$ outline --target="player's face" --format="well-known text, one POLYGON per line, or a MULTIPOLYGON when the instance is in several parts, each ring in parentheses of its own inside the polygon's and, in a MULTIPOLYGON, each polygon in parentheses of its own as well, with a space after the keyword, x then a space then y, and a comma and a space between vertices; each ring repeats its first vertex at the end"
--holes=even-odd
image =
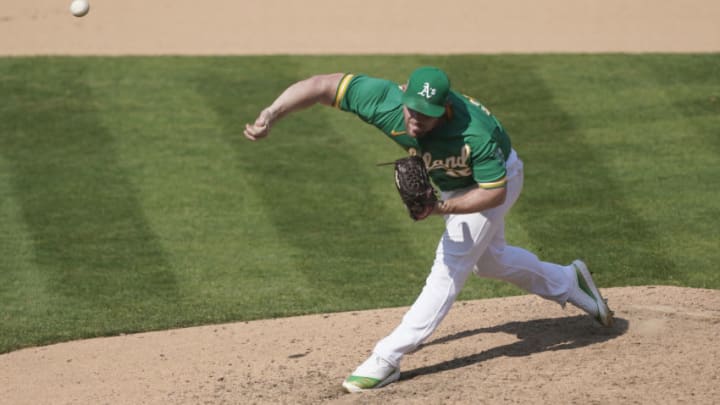
POLYGON ((417 111, 410 109, 403 105, 404 118, 406 129, 409 136, 416 137, 421 137, 437 126, 441 119, 441 117, 439 118, 428 116, 417 111))

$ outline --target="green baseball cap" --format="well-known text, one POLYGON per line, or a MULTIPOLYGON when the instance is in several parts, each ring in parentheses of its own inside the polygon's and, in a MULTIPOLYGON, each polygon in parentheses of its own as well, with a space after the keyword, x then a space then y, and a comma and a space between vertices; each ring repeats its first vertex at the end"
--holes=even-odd
POLYGON ((405 92, 402 97, 403 104, 408 108, 432 117, 439 117, 443 115, 445 111, 445 106, 450 90, 450 82, 446 73, 440 69, 435 67, 426 66, 416 69, 410 76, 405 92))

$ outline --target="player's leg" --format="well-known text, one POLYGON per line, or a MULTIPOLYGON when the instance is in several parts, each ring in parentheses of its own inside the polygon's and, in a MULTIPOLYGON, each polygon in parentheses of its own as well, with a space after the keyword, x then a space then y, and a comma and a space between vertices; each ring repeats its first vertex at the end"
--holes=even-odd
POLYGON ((509 282, 524 290, 538 295, 542 297, 562 304, 566 302, 573 286, 573 271, 571 267, 540 261, 537 256, 530 252, 521 248, 506 245, 503 232, 498 232, 491 244, 478 261, 473 273, 481 277, 491 278, 509 282))
POLYGON ((545 298, 561 302, 566 302, 572 284, 571 275, 571 269, 551 263, 541 261, 533 254, 523 249, 507 245, 505 240, 504 217, 519 197, 523 187, 524 177, 522 160, 516 159, 508 168, 508 187, 506 203, 499 207, 489 210, 486 214, 494 219, 497 231, 492 234, 492 239, 488 241, 488 245, 480 257, 473 270, 478 276, 498 279, 510 282, 525 290, 539 295, 545 298))
MULTIPOLYGON (((563 305, 568 302, 582 309, 605 326, 612 326, 612 313, 601 295, 584 263, 578 260, 568 266, 564 266, 539 260, 536 255, 522 248, 506 245, 503 224, 499 224, 498 231, 493 234, 493 239, 476 264, 474 271, 478 276, 498 279, 510 282, 526 291, 530 292, 563 305)), ((521 189, 523 178, 521 165, 515 179, 515 183, 519 182, 521 189)), ((505 221, 502 216, 497 221, 505 221)))
MULTIPOLYGON (((490 244, 497 239, 497 235, 504 235, 504 216, 516 202, 522 189, 522 164, 513 153, 512 163, 508 166, 508 188, 505 202, 499 206, 481 213, 462 215, 451 215, 446 217, 446 230, 438 246, 432 268, 422 292, 410 309, 403 318, 401 323, 391 334, 376 345, 374 353, 383 358, 393 365, 398 365, 403 355, 416 349, 437 327, 447 314, 469 275, 490 244)), ((454 193, 444 193, 443 198, 452 197, 464 191, 454 193)))
POLYGON ((510 282, 526 291, 530 292, 563 305, 568 302, 585 311, 604 326, 612 326, 612 313, 601 295, 584 263, 578 260, 567 266, 541 261, 533 254, 521 248, 505 245, 503 241, 494 241, 479 260, 474 271, 478 276, 492 278, 510 282))
MULTIPOLYGON (((508 191, 505 202, 499 207, 480 213, 461 215, 451 215, 446 217, 446 230, 436 250, 436 256, 429 276, 421 293, 403 318, 400 324, 390 335, 379 341, 370 357, 353 372, 343 385, 350 391, 359 391, 388 384, 399 377, 399 364, 404 355, 416 349, 428 337, 433 333, 447 314, 473 268, 495 235, 503 229, 503 217, 517 199, 522 188, 522 164, 513 153, 508 169, 508 191)), ((443 194, 443 198, 450 198, 464 191, 443 194)))
POLYGON ((384 386, 399 378, 399 364, 405 354, 414 350, 436 329, 447 314, 484 249, 492 238, 492 234, 498 231, 494 221, 481 213, 462 215, 451 215, 446 218, 446 230, 437 247, 435 260, 423 290, 403 318, 399 326, 389 335, 377 343, 371 356, 354 371, 343 384, 347 391, 355 392, 384 386))

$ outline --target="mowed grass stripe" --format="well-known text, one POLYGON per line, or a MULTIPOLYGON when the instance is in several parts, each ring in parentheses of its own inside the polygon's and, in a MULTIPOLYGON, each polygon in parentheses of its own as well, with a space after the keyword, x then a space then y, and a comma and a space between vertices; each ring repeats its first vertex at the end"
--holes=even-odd
MULTIPOLYGON (((628 174, 615 169, 608 157, 632 158, 627 148, 608 155, 607 142, 620 145, 628 134, 622 127, 633 121, 622 117, 624 111, 618 111, 619 100, 616 95, 618 91, 632 86, 632 65, 606 64, 606 56, 589 56, 584 69, 567 69, 566 63, 572 62, 572 58, 544 65, 537 70, 538 82, 543 82, 548 89, 552 105, 562 112, 564 127, 555 129, 549 128, 541 139, 549 148, 531 147, 531 151, 547 149, 556 155, 548 154, 545 159, 550 165, 548 169, 558 168, 562 170, 558 183, 560 193, 554 192, 559 201, 539 190, 530 194, 540 205, 549 202, 563 208, 556 211, 556 221, 563 222, 560 216, 569 215, 566 227, 560 229, 568 238, 578 238, 577 243, 570 239, 560 243, 578 249, 577 255, 584 256, 595 272, 597 281, 602 285, 612 285, 611 280, 622 284, 663 283, 675 268, 675 262, 660 249, 649 255, 650 246, 657 246, 657 236, 648 223, 627 201, 628 189, 623 181, 628 174), (588 135, 588 130, 601 124, 606 131, 601 137, 606 143, 597 146, 595 137, 588 135), (597 86, 597 83, 609 83, 609 86, 597 86), (564 75, 557 77, 558 71, 565 71, 564 75)), ((538 185, 548 184, 547 179, 538 185)))
POLYGON ((653 192, 658 188, 647 188, 647 193, 655 195, 649 212, 656 214, 652 222, 662 224, 659 228, 667 250, 683 264, 679 277, 682 283, 702 287, 712 286, 720 280, 718 272, 703 272, 696 269, 711 267, 720 260, 720 252, 717 248, 720 244, 720 206, 717 202, 720 186, 720 138, 720 84, 717 80, 720 76, 720 57, 716 55, 695 55, 681 65, 676 59, 664 64, 658 56, 654 57, 655 63, 648 64, 650 76, 663 91, 669 117, 682 117, 666 124, 663 128, 657 128, 656 132, 664 135, 662 139, 665 146, 662 161, 666 162, 661 173, 664 193, 653 192), (697 164, 701 162, 716 162, 707 164, 697 164))
MULTIPOLYGON (((260 174, 252 168, 252 159, 238 160, 226 140, 230 138, 240 141, 242 120, 235 114, 235 128, 223 128, 215 111, 198 88, 217 61, 211 58, 172 58, 172 62, 150 58, 132 58, 115 61, 101 70, 111 75, 110 85, 96 88, 108 102, 102 117, 119 141, 122 158, 133 182, 140 191, 141 200, 179 282, 182 296, 175 314, 180 323, 199 318, 205 321, 221 322, 241 317, 245 319, 294 314, 313 304, 310 297, 316 294, 312 280, 306 281, 302 273, 288 270, 296 267, 291 247, 286 246, 268 220, 267 205, 261 200, 249 179, 260 174), (302 290, 307 299, 296 299, 302 290), (132 77, 133 81, 123 81, 123 77, 132 77)), ((234 89, 227 87, 219 91, 234 93, 234 89)), ((241 76, 245 73, 239 69, 233 72, 241 76)), ((227 105, 232 110, 237 99, 227 105)))
MULTIPOLYGON (((673 70, 673 60, 651 55, 635 57, 624 64, 618 64, 614 56, 587 57, 594 69, 573 72, 557 83, 559 98, 567 111, 588 129, 580 133, 592 147, 601 167, 608 171, 618 185, 614 194, 603 196, 604 201, 622 200, 622 206, 629 208, 647 231, 639 234, 637 226, 622 226, 626 214, 612 210, 608 212, 618 215, 619 221, 605 221, 607 225, 619 227, 628 235, 617 240, 627 246, 602 245, 607 249, 622 251, 632 267, 627 269, 627 284, 647 283, 649 279, 664 284, 681 284, 705 287, 711 284, 709 274, 700 275, 693 271, 698 260, 704 260, 711 252, 688 245, 685 241, 704 237, 690 230, 700 223, 686 224, 678 214, 687 211, 692 204, 683 190, 696 190, 703 194, 703 184, 696 179, 718 179, 718 169, 703 165, 687 165, 689 161, 713 161, 712 157, 703 152, 712 141, 692 128, 692 117, 704 125, 712 116, 698 117, 695 110, 685 119, 678 116, 683 112, 676 106, 686 98, 706 94, 706 102, 702 109, 707 111, 713 91, 717 92, 717 83, 711 83, 711 70, 717 70, 717 64, 708 64, 707 58, 688 57, 680 70, 673 70), (582 96, 582 101, 572 96, 573 91, 582 96), (706 72, 698 71, 696 64, 704 66, 706 72), (684 70, 696 71, 694 75, 683 74, 684 70), (598 81, 608 85, 598 87, 598 81), (671 264, 673 268, 667 268, 662 264, 671 264), (704 172, 698 176, 697 170, 704 172)), ((690 209, 693 213, 701 206, 690 209)))
POLYGON ((27 319, 43 319, 45 312, 51 307, 50 298, 46 291, 47 275, 40 271, 35 264, 33 240, 24 220, 21 207, 12 187, 10 166, 0 153, 0 222, 3 231, 0 235, 0 271, 2 282, 0 282, 0 297, 2 297, 0 323, 4 329, 12 329, 15 333, 0 333, 0 347, 11 347, 27 344, 27 336, 37 332, 32 331, 39 329, 50 329, 49 333, 53 333, 54 324, 44 327, 45 324, 37 325, 29 324, 27 319))
MULTIPOLYGON (((57 332, 50 335, 28 329, 29 339, 51 339, 67 335, 88 335, 131 328, 141 329, 158 320, 149 309, 164 306, 166 301, 176 296, 175 282, 154 235, 150 229, 125 174, 118 166, 113 140, 96 119, 96 104, 86 82, 80 81, 88 67, 86 60, 47 59, 35 64, 10 65, 2 87, 15 97, 3 111, 0 149, 10 168, 13 193, 21 208, 21 214, 32 240, 35 264, 47 283, 44 293, 52 297, 51 306, 44 309, 57 332), (140 311, 148 311, 148 316, 141 320, 135 315, 140 311), (42 86, 36 81, 40 76, 45 81, 42 86)), ((26 330, 27 319, 16 319, 16 325, 26 330)))
MULTIPOLYGON (((411 56, 24 58, 0 58, 0 91, 7 102, 0 103, 0 189, 10 196, 0 203, 0 226, 7 230, 0 276, 0 351, 34 344, 80 337, 208 323, 411 304, 423 285, 443 226, 441 217, 413 224, 395 192, 390 168, 374 166, 404 155, 400 148, 352 115, 319 106, 277 123, 270 140, 251 144, 242 137, 242 127, 291 83, 315 73, 345 72, 367 73, 400 81, 417 65, 430 64, 447 68, 457 88, 483 102, 503 121, 526 164, 526 189, 507 221, 507 242, 533 250, 544 260, 567 262, 577 256, 587 259, 603 287, 631 284, 671 284, 717 288, 720 282, 713 266, 718 261, 718 139, 718 55, 637 55, 411 56)), ((507 284, 470 277, 461 300, 521 293, 507 284)))
MULTIPOLYGON (((627 126, 626 135, 623 141, 634 155, 633 159, 612 159, 616 164, 631 173, 627 180, 630 201, 652 225, 658 241, 655 248, 675 258, 678 268, 670 277, 673 283, 703 287, 711 286, 720 279, 717 273, 698 272, 697 269, 718 261, 720 253, 711 247, 720 244, 716 219, 720 208, 715 204, 720 177, 720 169, 717 165, 697 163, 718 161, 717 143, 720 105, 714 95, 720 94, 720 86, 717 81, 719 65, 717 56, 704 55, 690 56, 680 65, 677 59, 665 60, 661 57, 651 55, 641 64, 635 64, 636 75, 630 79, 643 86, 642 102, 626 107, 629 115, 634 110, 641 112, 632 124, 627 126)), ((622 95, 627 99, 633 93, 627 92, 622 95)))

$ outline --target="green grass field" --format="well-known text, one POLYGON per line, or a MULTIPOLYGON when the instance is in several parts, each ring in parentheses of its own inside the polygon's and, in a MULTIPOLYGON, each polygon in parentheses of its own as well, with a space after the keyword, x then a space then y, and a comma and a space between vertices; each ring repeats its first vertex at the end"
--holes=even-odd
MULTIPOLYGON (((375 166, 402 156, 404 151, 352 115, 318 106, 278 123, 270 139, 254 144, 243 139, 241 128, 289 84, 312 74, 342 71, 362 72, 402 82, 416 66, 430 64, 446 68, 456 88, 479 99, 501 119, 525 163, 526 189, 508 219, 508 243, 529 248, 546 260, 565 263, 579 256, 588 261, 602 287, 657 284, 720 289, 720 65, 720 55, 619 55, 254 57, 0 58, 0 337, 0 352, 76 338, 221 322, 369 308, 410 305, 424 283, 443 226, 441 217, 415 224, 408 218, 394 188, 390 167, 375 166)), ((460 299, 473 299, 522 293, 509 285, 471 278, 460 299)))

